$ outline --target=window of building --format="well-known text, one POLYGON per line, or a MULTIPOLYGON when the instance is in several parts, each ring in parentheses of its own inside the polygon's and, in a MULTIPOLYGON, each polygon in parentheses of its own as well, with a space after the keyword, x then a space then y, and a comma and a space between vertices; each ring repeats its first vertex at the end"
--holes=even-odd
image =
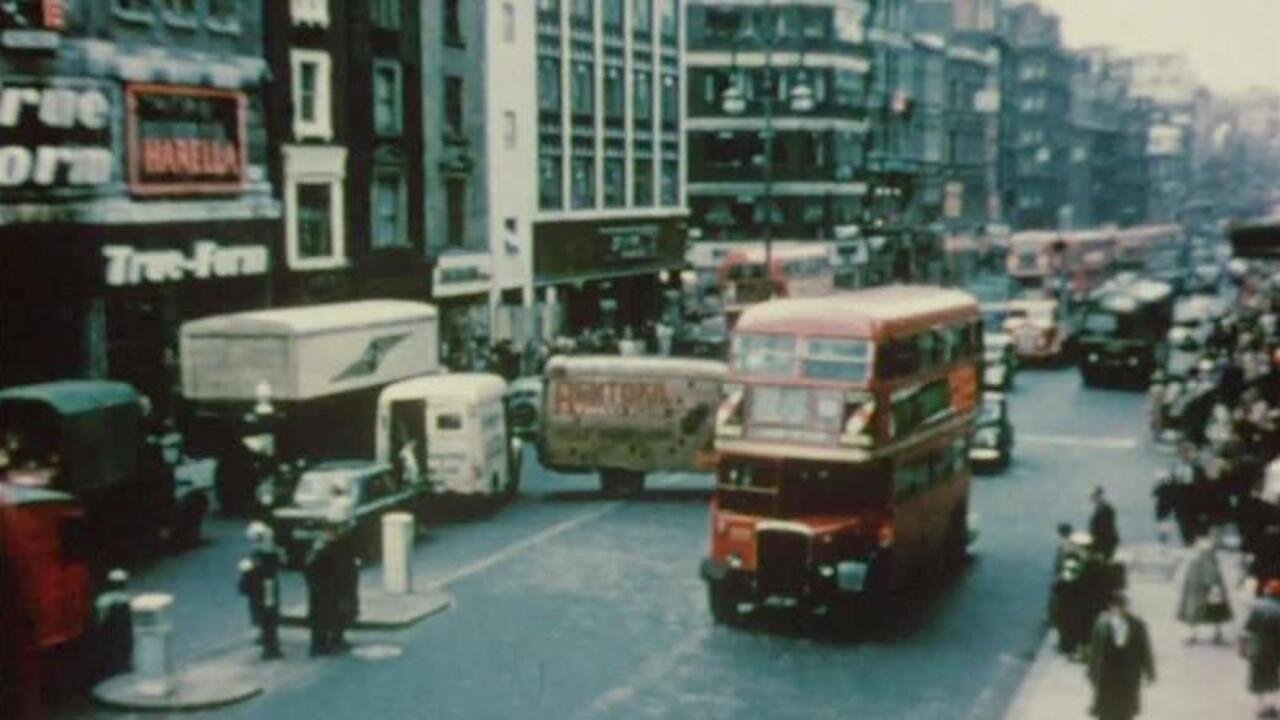
POLYGON ((563 208, 562 161, 559 155, 542 155, 539 159, 539 208, 545 210, 557 210, 563 208))
POLYGON ((138 20, 151 21, 153 18, 150 0, 114 0, 113 9, 116 15, 133 20, 138 20))
POLYGON ((678 37, 678 16, 676 8, 677 0, 658 0, 659 5, 660 30, 663 37, 667 39, 674 39, 678 37))
POLYGON ((373 71, 374 132, 383 136, 393 136, 401 133, 403 112, 402 70, 398 62, 383 60, 375 60, 373 71))
POLYGON ((502 10, 502 20, 503 38, 506 43, 514 43, 516 40, 516 9, 512 0, 507 0, 503 3, 502 10))
POLYGON ((577 24, 590 25, 593 20, 594 0, 572 0, 571 13, 571 20, 577 24))
POLYGON ((589 155, 578 155, 572 159, 572 175, 571 179, 572 205, 573 209, 583 209, 595 207, 595 165, 594 158, 589 155))
POLYGON ((661 180, 661 203, 666 206, 675 206, 679 204, 680 185, 679 180, 679 165, 677 160, 671 159, 664 159, 662 163, 661 180))
POLYGON ((459 0, 445 0, 442 4, 443 24, 446 42, 453 44, 463 44, 462 23, 459 4, 459 0))
POLYGON ((652 121, 652 81, 650 71, 636 70, 634 77, 634 84, 633 114, 636 124, 647 125, 652 121))
POLYGON ((463 94, 463 77, 448 74, 445 78, 445 128, 447 133, 455 137, 463 135, 463 125, 464 121, 463 108, 464 99, 463 94))
POLYGON ((572 65, 571 104, 572 112, 576 115, 591 115, 594 110, 594 75, 592 63, 584 61, 574 61, 572 65))
POLYGON ((239 27, 238 8, 238 0, 208 0, 208 9, 206 19, 207 24, 213 29, 223 31, 237 31, 239 27))
POLYGON ((668 74, 663 76, 662 87, 662 118, 664 126, 673 127, 679 123, 679 86, 678 77, 668 74))
POLYGON ((559 15, 559 0, 538 0, 538 11, 541 13, 559 15))
POLYGON ((291 51, 293 118, 294 138, 330 140, 332 135, 330 96, 330 56, 322 51, 296 49, 291 51))
POLYGON ((324 27, 328 27, 330 22, 328 0, 290 0, 291 19, 295 25, 310 25, 324 27))
POLYGON ((621 122, 625 112, 625 89, 623 79, 623 69, 616 66, 608 66, 605 71, 604 86, 603 90, 604 94, 605 114, 607 120, 621 122))
POLYGON ((466 243, 466 218, 467 204, 465 179, 460 177, 447 177, 445 181, 446 203, 446 245, 451 248, 463 248, 466 243))
POLYGON ((300 260, 326 260, 334 257, 334 236, 331 220, 332 186, 327 183, 304 183, 296 185, 295 191, 297 234, 297 253, 300 260))
POLYGON ((633 180, 633 205, 638 206, 652 206, 654 201, 654 170, 652 158, 645 156, 637 156, 634 161, 633 180))
POLYGON ((517 117, 515 111, 504 111, 503 116, 503 125, 502 129, 505 148, 509 150, 516 149, 518 140, 517 125, 517 117))
POLYGON ((404 174, 399 169, 375 169, 372 186, 372 230, 371 243, 374 248, 404 247, 409 245, 407 229, 407 194, 404 174))
POLYGON ((615 31, 621 31, 624 22, 625 4, 625 0, 603 0, 603 23, 605 27, 615 31))
POLYGON ((197 9, 195 0, 162 0, 161 6, 164 18, 169 24, 188 27, 195 26, 197 22, 197 9))
POLYGON ((625 185, 625 161, 621 158, 610 157, 605 160, 604 169, 604 202, 606 207, 619 207, 625 205, 626 200, 625 185))
POLYGON ((539 57, 538 70, 538 85, 539 109, 548 112, 561 112, 561 88, 560 63, 556 57, 539 57))
POLYGON ((633 31, 641 33, 650 33, 652 30, 652 0, 632 0, 633 4, 632 11, 632 25, 633 31))
POLYGON ((401 7, 400 0, 372 0, 370 10, 372 22, 375 27, 387 30, 398 30, 401 25, 401 7))

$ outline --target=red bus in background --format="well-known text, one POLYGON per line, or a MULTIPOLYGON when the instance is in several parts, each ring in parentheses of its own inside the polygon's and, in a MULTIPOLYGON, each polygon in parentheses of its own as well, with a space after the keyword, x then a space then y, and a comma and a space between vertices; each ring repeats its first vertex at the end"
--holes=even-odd
POLYGON ((711 509, 710 551, 701 568, 716 621, 733 621, 743 603, 761 604, 780 599, 845 614, 845 605, 877 600, 923 573, 956 566, 966 552, 970 477, 966 445, 979 400, 978 364, 982 349, 981 318, 976 299, 962 292, 923 286, 890 286, 819 298, 774 300, 745 310, 732 335, 729 376, 716 424, 717 473, 711 509))
POLYGON ((1115 229, 1061 232, 1051 231, 1027 231, 1014 234, 1011 238, 1006 264, 1007 274, 1016 280, 1027 294, 1057 297, 1056 280, 1060 278, 1067 282, 1067 290, 1078 296, 1084 296, 1105 282, 1111 270, 1117 246, 1117 238, 1115 229))
POLYGON ((759 248, 730 251, 721 261, 719 274, 726 317, 731 327, 744 309, 757 303, 773 298, 802 297, 817 297, 831 294, 835 289, 835 272, 827 247, 811 247, 774 248, 770 254, 770 268, 766 271, 764 250, 759 248))

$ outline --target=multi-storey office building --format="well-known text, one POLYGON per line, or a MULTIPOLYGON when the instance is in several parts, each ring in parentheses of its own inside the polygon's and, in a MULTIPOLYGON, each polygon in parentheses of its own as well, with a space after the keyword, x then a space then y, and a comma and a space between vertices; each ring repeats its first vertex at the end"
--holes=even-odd
POLYGON ((254 307, 270 301, 272 265, 279 263, 273 244, 280 210, 267 175, 262 93, 268 74, 262 58, 262 6, 257 0, 192 2, 106 1, 9 4, 0 25, 0 67, 5 111, 0 118, 0 175, 0 344, 3 348, 0 383, 9 384, 76 376, 113 377, 135 383, 167 415, 177 377, 176 348, 179 323, 209 313, 254 307))
POLYGON ((283 202, 283 243, 276 301, 284 305, 376 296, 428 300, 430 273, 424 242, 422 96, 423 82, 419 3, 384 0, 366 3, 319 0, 265 2, 266 54, 273 80, 266 100, 271 172, 283 202))
MULTIPOLYGON (((525 176, 537 185, 536 213, 528 219, 513 216, 516 235, 531 241, 533 276, 540 305, 563 309, 561 329, 569 332, 600 323, 631 327, 658 317, 666 283, 677 283, 687 234, 684 170, 684 22, 680 0, 538 0, 536 7, 536 53, 524 60, 536 69, 536 106, 518 109, 514 123, 536 129, 536 164, 503 180, 518 184, 525 176)), ((513 3, 512 13, 528 12, 527 3, 513 3)), ((510 82, 493 75, 489 84, 510 82)))
POLYGON ((874 187, 865 165, 870 119, 867 112, 867 76, 871 69, 870 48, 864 31, 870 4, 864 0, 815 0, 771 4, 748 0, 690 0, 688 7, 689 40, 688 129, 691 222, 702 240, 693 251, 695 265, 712 265, 728 247, 758 243, 768 235, 774 243, 835 241, 845 282, 856 283, 868 260, 864 242, 857 230, 866 221, 867 201, 874 187))
POLYGON ((913 66, 915 48, 910 35, 910 5, 908 0, 879 0, 871 6, 868 34, 872 55, 871 79, 868 100, 871 128, 867 163, 872 185, 867 218, 872 226, 898 227, 918 222, 919 218, 908 215, 908 211, 917 207, 915 200, 920 172, 919 163, 910 151, 909 141, 917 100, 913 94, 914 75, 913 66))
POLYGON ((953 38, 946 51, 946 83, 944 220, 949 230, 960 233, 980 232, 999 220, 998 190, 996 180, 999 133, 999 55, 996 49, 983 43, 970 44, 953 38))
POLYGON ((1004 31, 1007 44, 1005 84, 1002 91, 1004 147, 1005 210, 1013 225, 1019 228, 1055 228, 1071 222, 1065 196, 1065 178, 1070 152, 1070 131, 1068 121, 1072 61, 1061 45, 1059 18, 1032 3, 1009 8, 1003 15, 1004 31))
POLYGON ((925 224, 940 222, 949 208, 944 208, 944 187, 946 183, 945 151, 948 102, 947 87, 947 46, 941 35, 918 34, 913 37, 912 69, 914 73, 912 96, 913 106, 909 121, 908 139, 909 153, 917 165, 919 174, 915 196, 915 218, 918 223, 925 224))
POLYGON ((1124 88, 1112 73, 1109 53, 1102 49, 1086 49, 1075 55, 1072 74, 1069 122, 1071 141, 1067 178, 1067 204, 1071 207, 1073 223, 1078 227, 1093 227, 1118 221, 1119 199, 1116 174, 1120 139, 1120 109, 1124 88))

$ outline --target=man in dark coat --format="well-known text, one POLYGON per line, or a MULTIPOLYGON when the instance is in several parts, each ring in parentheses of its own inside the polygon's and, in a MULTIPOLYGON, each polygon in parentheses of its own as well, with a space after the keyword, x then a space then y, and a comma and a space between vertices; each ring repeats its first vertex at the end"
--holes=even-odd
POLYGON ((1117 592, 1112 596, 1108 609, 1097 620, 1092 634, 1089 669, 1089 677, 1095 693, 1091 713, 1101 720, 1131 720, 1140 713, 1141 680, 1144 676, 1148 682, 1154 682, 1156 674, 1153 656, 1146 624, 1127 610, 1127 601, 1123 593, 1117 592))
POLYGON ((1261 596, 1251 609, 1240 640, 1240 653, 1249 663, 1248 689, 1257 697, 1258 705, 1257 717, 1280 717, 1274 702, 1275 693, 1280 689, 1280 580, 1268 580, 1261 589, 1261 596))
POLYGON ((313 656, 332 653, 336 648, 332 640, 339 622, 340 604, 337 582, 337 553, 335 549, 335 538, 332 529, 326 528, 317 538, 308 552, 305 563, 305 574, 308 596, 308 621, 311 637, 310 651, 313 656))
POLYGON ((1116 518, 1114 509, 1106 499, 1102 486, 1097 486, 1091 495, 1091 499, 1094 504, 1094 510, 1089 522, 1089 533, 1092 537, 1094 550, 1100 554, 1105 560, 1111 560, 1120 540, 1116 524, 1116 518))

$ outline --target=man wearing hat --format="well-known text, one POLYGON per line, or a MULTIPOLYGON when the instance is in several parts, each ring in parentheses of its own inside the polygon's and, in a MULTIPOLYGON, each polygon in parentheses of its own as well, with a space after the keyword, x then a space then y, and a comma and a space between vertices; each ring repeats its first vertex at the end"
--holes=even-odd
POLYGON ((246 534, 253 546, 250 557, 241 561, 239 589, 248 599, 251 621, 260 629, 260 640, 263 650, 262 658, 269 660, 283 657, 280 647, 278 630, 279 622, 280 593, 278 575, 280 560, 278 551, 274 543, 272 530, 264 524, 256 521, 249 524, 246 534))
POLYGON ((1107 560, 1111 560, 1120 540, 1116 524, 1116 517, 1114 508, 1106 499, 1102 486, 1097 486, 1091 494, 1090 498, 1094 505, 1094 510, 1089 521, 1089 533, 1092 537, 1094 549, 1107 560))
POLYGON ((1275 701, 1275 694, 1280 688, 1280 579, 1270 579, 1263 582, 1261 596, 1253 606, 1246 621, 1240 640, 1240 653, 1249 662, 1248 690, 1258 698, 1257 718, 1275 718, 1280 717, 1275 701))
POLYGON ((1090 648, 1089 677, 1095 694, 1090 713, 1101 720, 1131 720, 1140 713, 1141 682, 1144 676, 1148 682, 1154 682, 1156 674, 1147 625, 1127 609, 1127 597, 1121 592, 1114 592, 1105 611, 1094 624, 1090 648))

